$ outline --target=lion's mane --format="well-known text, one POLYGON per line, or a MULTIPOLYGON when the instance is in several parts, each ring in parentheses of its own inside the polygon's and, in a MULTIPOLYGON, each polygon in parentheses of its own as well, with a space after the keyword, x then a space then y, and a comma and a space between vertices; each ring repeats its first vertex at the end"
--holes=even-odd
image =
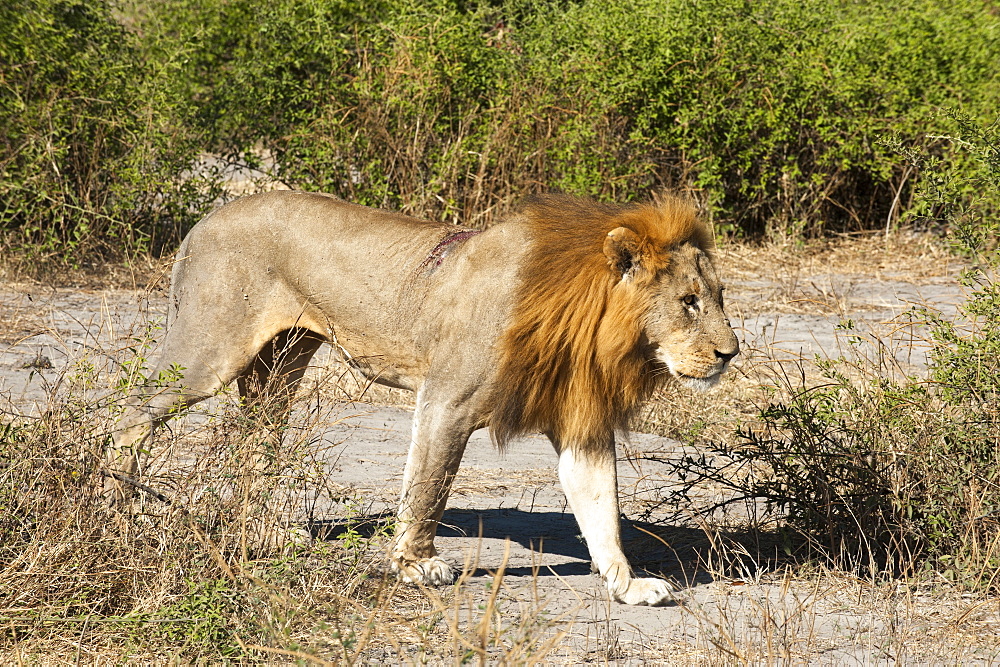
POLYGON ((641 336, 650 300, 649 286, 654 275, 669 264, 672 249, 687 240, 709 253, 714 247, 713 231, 698 219, 693 203, 675 196, 660 196, 650 204, 622 207, 551 194, 531 200, 522 211, 531 228, 532 245, 520 274, 520 286, 512 321, 498 342, 499 358, 489 427, 496 443, 502 447, 513 437, 528 432, 547 432, 558 442, 574 447, 602 450, 616 431, 624 430, 638 405, 652 392, 661 373, 643 353, 641 336), (633 231, 640 239, 637 255, 641 268, 635 280, 621 281, 621 269, 611 266, 603 248, 609 232, 622 226, 633 231))

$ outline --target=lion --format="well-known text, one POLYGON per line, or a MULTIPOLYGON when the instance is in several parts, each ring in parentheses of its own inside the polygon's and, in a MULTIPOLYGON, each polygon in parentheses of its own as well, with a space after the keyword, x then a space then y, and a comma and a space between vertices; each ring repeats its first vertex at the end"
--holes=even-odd
POLYGON ((702 390, 715 384, 740 349, 723 309, 722 287, 714 265, 714 236, 688 200, 665 194, 646 204, 621 207, 563 195, 538 196, 508 219, 482 231, 426 221, 352 204, 328 194, 279 191, 249 196, 224 205, 195 225, 181 244, 172 272, 167 332, 150 378, 177 376, 160 371, 183 368, 183 377, 140 387, 133 393, 107 456, 111 493, 125 494, 120 481, 138 473, 138 453, 156 425, 236 380, 246 408, 268 404, 280 420, 313 354, 324 342, 333 346, 346 363, 374 382, 417 392, 412 431, 390 557, 391 567, 405 582, 444 586, 454 581, 454 572, 437 554, 433 540, 470 433, 487 427, 500 448, 519 435, 538 431, 548 436, 558 456, 558 476, 598 572, 613 600, 632 605, 661 605, 673 591, 664 579, 634 577, 621 547, 615 437, 626 431, 631 417, 656 387, 670 377, 702 390))

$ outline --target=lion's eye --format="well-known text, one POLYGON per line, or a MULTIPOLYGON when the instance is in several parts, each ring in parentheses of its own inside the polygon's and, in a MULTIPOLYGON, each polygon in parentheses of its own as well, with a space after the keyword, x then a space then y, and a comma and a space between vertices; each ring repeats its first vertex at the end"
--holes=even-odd
POLYGON ((685 297, 682 300, 685 305, 689 307, 694 307, 697 303, 698 299, 697 296, 692 294, 685 297))

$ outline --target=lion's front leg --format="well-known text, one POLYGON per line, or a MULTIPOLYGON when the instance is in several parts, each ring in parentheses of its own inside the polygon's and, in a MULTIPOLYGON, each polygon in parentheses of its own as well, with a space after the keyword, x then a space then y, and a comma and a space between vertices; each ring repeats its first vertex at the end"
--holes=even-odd
POLYGON ((450 566, 438 556, 434 544, 436 529, 444 511, 452 482, 457 472, 471 430, 462 427, 454 406, 429 403, 422 390, 417 397, 417 406, 414 414, 413 433, 405 470, 395 538, 391 556, 393 570, 406 582, 430 585, 445 585, 454 582, 454 574, 450 566))
POLYGON ((622 548, 621 539, 616 467, 613 442, 603 451, 575 451, 569 447, 562 447, 559 458, 559 473, 560 481, 589 549, 594 568, 606 581, 610 595, 617 601, 632 605, 662 605, 670 600, 671 587, 665 580, 650 578, 634 578, 622 548))
POLYGON ((111 502, 123 502, 131 497, 134 489, 114 475, 123 475, 129 478, 134 478, 139 468, 138 454, 143 448, 151 433, 152 421, 141 411, 135 409, 127 426, 114 436, 114 444, 105 451, 104 459, 105 477, 103 484, 105 497, 111 502))

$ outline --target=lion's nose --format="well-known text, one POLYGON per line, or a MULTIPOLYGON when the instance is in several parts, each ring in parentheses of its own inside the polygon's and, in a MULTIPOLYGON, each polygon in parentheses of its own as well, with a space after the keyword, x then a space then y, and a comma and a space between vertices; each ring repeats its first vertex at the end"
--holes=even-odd
POLYGON ((720 359, 725 363, 729 362, 732 359, 739 354, 739 348, 738 346, 730 352, 724 352, 719 350, 715 350, 715 356, 720 359))

